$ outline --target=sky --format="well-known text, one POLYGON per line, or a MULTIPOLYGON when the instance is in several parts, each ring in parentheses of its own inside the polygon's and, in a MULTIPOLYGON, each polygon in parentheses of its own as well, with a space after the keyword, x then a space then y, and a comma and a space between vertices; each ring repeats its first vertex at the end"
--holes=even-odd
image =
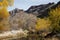
POLYGON ((21 9, 26 10, 31 6, 35 5, 46 4, 50 2, 55 2, 56 3, 60 0, 14 0, 14 5, 10 7, 8 7, 8 11, 12 10, 16 8, 17 8, 21 9))

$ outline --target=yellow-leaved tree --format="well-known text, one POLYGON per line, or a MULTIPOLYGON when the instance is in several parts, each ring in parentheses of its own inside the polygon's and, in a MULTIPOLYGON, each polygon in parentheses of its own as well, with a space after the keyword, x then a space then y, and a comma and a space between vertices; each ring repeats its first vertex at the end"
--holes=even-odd
POLYGON ((37 19, 36 28, 37 31, 43 30, 41 31, 49 31, 49 28, 51 23, 49 19, 45 18, 42 19, 39 18, 37 19))
POLYGON ((8 9, 7 11, 8 6, 12 6, 14 2, 14 0, 0 0, 0 31, 5 31, 10 30, 9 19, 8 21, 9 15, 8 9))
POLYGON ((14 0, 0 0, 0 6, 5 7, 12 6, 14 2, 14 0))
POLYGON ((60 32, 60 6, 59 6, 54 9, 50 9, 52 10, 48 13, 50 14, 49 18, 51 21, 51 30, 55 31, 56 32, 60 32))

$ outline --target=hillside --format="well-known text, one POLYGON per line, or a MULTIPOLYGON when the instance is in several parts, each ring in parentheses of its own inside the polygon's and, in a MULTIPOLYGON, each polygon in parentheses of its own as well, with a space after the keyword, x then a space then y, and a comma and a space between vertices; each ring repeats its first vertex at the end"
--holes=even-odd
MULTIPOLYGON (((44 30, 41 30, 41 27, 39 31, 36 31, 36 28, 35 28, 37 24, 37 21, 39 17, 41 19, 41 18, 44 19, 44 18, 47 18, 50 16, 49 13, 51 11, 51 9, 54 9, 55 10, 60 5, 60 2, 58 2, 56 5, 55 3, 41 4, 41 5, 32 6, 30 8, 28 8, 28 10, 25 11, 21 9, 16 8, 8 12, 10 13, 9 22, 10 23, 11 30, 18 30, 18 29, 28 30, 30 32, 28 33, 28 37, 25 38, 21 38, 21 40, 25 40, 26 39, 26 40, 35 40, 36 39, 36 40, 38 39, 38 40, 49 40, 50 39, 50 40, 53 40, 54 39, 54 40, 59 40, 60 37, 60 33, 55 33, 54 31, 51 32, 46 30, 45 28, 44 30), (55 39, 56 38, 56 39, 55 39)), ((42 26, 43 24, 40 23, 43 23, 43 21, 42 22, 41 21, 39 22, 42 26)), ((20 40, 20 38, 18 40, 20 40)), ((44 26, 45 27, 45 25, 44 26)), ((45 20, 44 20, 45 21, 45 20)))
POLYGON ((59 4, 60 6, 60 2, 57 3, 57 4, 53 2, 53 3, 44 4, 33 6, 32 5, 29 9, 28 7, 28 10, 24 11, 27 12, 29 15, 29 13, 33 13, 32 14, 37 16, 38 17, 42 18, 47 17, 49 16, 48 11, 49 13, 50 9, 55 9, 59 4))

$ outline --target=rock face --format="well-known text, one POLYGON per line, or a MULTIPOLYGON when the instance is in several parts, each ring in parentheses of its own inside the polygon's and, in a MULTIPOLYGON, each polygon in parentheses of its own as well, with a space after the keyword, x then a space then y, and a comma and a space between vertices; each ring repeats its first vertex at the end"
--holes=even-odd
POLYGON ((31 13, 34 15, 37 15, 35 16, 42 18, 50 16, 49 15, 49 13, 47 13, 51 10, 49 9, 55 9, 59 4, 60 6, 60 0, 57 4, 53 3, 44 4, 35 6, 31 6, 28 10, 24 11, 28 13, 28 14, 31 13))
POLYGON ((21 9, 16 8, 13 10, 9 11, 9 12, 11 16, 15 16, 15 14, 21 12, 19 11, 24 11, 21 9))
POLYGON ((33 12, 33 14, 36 10, 38 14, 38 11, 44 10, 46 8, 54 4, 55 3, 47 3, 49 4, 44 4, 35 6, 31 6, 27 11, 26 9, 26 12, 31 13, 33 12))
POLYGON ((49 4, 44 4, 35 6, 31 6, 28 10, 25 11, 28 13, 33 13, 35 15, 39 16, 40 15, 42 17, 48 16, 48 8, 49 8, 53 5, 55 4, 53 3, 47 3, 49 4))

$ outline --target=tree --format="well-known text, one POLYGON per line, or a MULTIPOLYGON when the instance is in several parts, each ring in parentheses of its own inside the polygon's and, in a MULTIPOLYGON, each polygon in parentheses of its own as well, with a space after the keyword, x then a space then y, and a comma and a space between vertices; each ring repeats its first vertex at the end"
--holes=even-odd
POLYGON ((37 21, 36 26, 36 30, 41 31, 41 30, 44 31, 48 31, 51 23, 49 19, 45 18, 42 19, 38 18, 37 21))
POLYGON ((9 12, 7 10, 8 6, 12 6, 13 4, 13 0, 0 0, 0 31, 5 31, 10 30, 9 19, 8 21, 9 16, 9 12))
POLYGON ((48 13, 50 14, 49 18, 51 21, 51 29, 55 31, 56 32, 60 32, 60 6, 59 6, 54 9, 50 9, 52 10, 48 13))
POLYGON ((0 8, 1 6, 4 7, 12 6, 14 2, 14 0, 0 0, 0 8))
POLYGON ((4 16, 4 18, 9 16, 9 12, 7 10, 8 6, 12 6, 14 1, 15 0, 0 0, 0 18, 3 18, 4 16))

